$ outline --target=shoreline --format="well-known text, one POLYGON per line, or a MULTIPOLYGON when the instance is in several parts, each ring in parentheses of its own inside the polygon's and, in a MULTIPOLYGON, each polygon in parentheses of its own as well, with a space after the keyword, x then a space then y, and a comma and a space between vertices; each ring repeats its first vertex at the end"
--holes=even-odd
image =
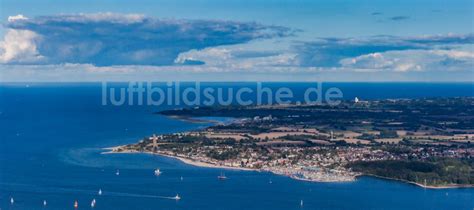
MULTIPOLYGON (((334 178, 326 179, 319 177, 315 179, 296 176, 298 174, 290 174, 286 172, 281 172, 281 170, 277 168, 273 170, 270 168, 258 169, 252 168, 238 167, 223 165, 217 161, 213 161, 209 162, 205 160, 199 160, 199 157, 196 159, 168 153, 160 151, 155 152, 147 151, 140 151, 128 149, 124 149, 128 145, 120 145, 102 149, 109 151, 100 152, 103 154, 137 153, 164 156, 164 157, 176 159, 185 164, 197 167, 212 168, 218 169, 246 171, 269 172, 276 175, 288 177, 292 179, 303 181, 326 183, 353 182, 357 180, 357 178, 365 176, 388 180, 395 181, 420 187, 426 189, 451 189, 474 188, 474 185, 470 184, 453 184, 433 186, 406 180, 388 177, 385 177, 372 174, 358 173, 348 173, 346 177, 345 175, 339 177, 335 176, 334 178)), ((178 120, 190 123, 201 124, 209 123, 215 125, 221 123, 226 123, 221 121, 212 119, 201 119, 187 115, 163 115, 166 117, 174 120, 178 120)), ((238 118, 231 118, 230 123, 238 121, 238 118)))
POLYGON ((246 171, 261 171, 257 169, 244 168, 240 167, 234 167, 226 166, 216 165, 209 163, 198 161, 187 158, 169 155, 165 154, 157 153, 146 152, 144 153, 149 154, 167 157, 176 159, 186 164, 198 167, 212 168, 219 169, 233 170, 246 171))
POLYGON ((103 148, 103 150, 109 150, 101 153, 102 154, 145 154, 156 155, 175 159, 180 161, 185 164, 197 167, 220 169, 231 170, 246 171, 265 172, 269 172, 276 175, 288 177, 295 180, 312 182, 325 183, 353 182, 360 177, 372 177, 380 179, 395 181, 404 183, 412 185, 426 189, 434 189, 432 190, 441 189, 454 189, 473 188, 474 185, 443 185, 437 186, 425 185, 418 183, 406 180, 393 178, 380 176, 372 174, 360 174, 354 176, 354 180, 334 181, 314 180, 297 177, 274 172, 270 170, 253 169, 249 168, 224 166, 222 165, 217 165, 188 158, 171 155, 162 153, 144 152, 129 150, 120 151, 120 152, 113 150, 123 147, 125 145, 103 148))
MULTIPOLYGON (((162 115, 164 116, 171 119, 178 120, 191 123, 199 124, 203 124, 208 123, 216 125, 220 123, 225 123, 218 120, 206 119, 198 118, 190 116, 169 115, 162 115)), ((237 118, 233 118, 229 117, 231 123, 237 120, 237 118)))
POLYGON ((163 115, 166 117, 171 119, 178 120, 191 123, 197 123, 201 124, 206 123, 217 123, 216 121, 208 120, 206 120, 198 119, 186 116, 170 115, 163 115))
POLYGON ((109 150, 101 153, 102 154, 146 154, 162 156, 164 157, 171 158, 181 161, 182 163, 198 167, 212 168, 221 169, 233 170, 246 171, 255 171, 259 172, 263 170, 247 168, 239 167, 234 167, 219 165, 217 165, 210 163, 199 161, 188 158, 170 155, 169 154, 159 153, 147 152, 143 151, 143 152, 140 151, 126 150, 118 152, 113 150, 121 147, 124 145, 120 145, 122 146, 118 146, 105 148, 102 149, 107 150, 109 150))
POLYGON ((232 170, 243 171, 268 172, 280 176, 284 176, 295 180, 311 182, 326 183, 354 182, 358 176, 354 176, 354 180, 342 180, 338 181, 334 180, 329 181, 325 180, 319 180, 307 179, 303 178, 276 172, 270 170, 262 169, 256 169, 239 167, 223 166, 191 159, 189 158, 182 157, 161 153, 146 152, 130 150, 114 151, 114 149, 120 148, 125 145, 118 146, 105 148, 102 149, 109 150, 101 153, 102 154, 145 154, 156 155, 175 159, 181 161, 182 163, 197 167, 211 168, 218 169, 232 170))
POLYGON ((403 183, 412 185, 426 189, 434 189, 432 190, 441 189, 453 189, 474 188, 474 185, 467 185, 469 184, 463 185, 459 185, 455 184, 449 185, 440 185, 438 186, 426 185, 419 183, 411 181, 401 179, 386 177, 376 175, 372 174, 362 174, 355 177, 365 177, 363 176, 369 177, 373 177, 375 178, 387 180, 401 182, 403 183))

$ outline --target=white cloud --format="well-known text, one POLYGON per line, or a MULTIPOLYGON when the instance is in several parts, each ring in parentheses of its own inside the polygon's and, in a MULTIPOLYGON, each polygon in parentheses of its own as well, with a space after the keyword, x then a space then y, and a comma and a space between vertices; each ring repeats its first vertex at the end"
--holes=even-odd
POLYGON ((474 52, 465 51, 449 50, 433 50, 432 53, 439 56, 445 56, 454 59, 474 59, 474 52))
POLYGON ((439 71, 435 73, 428 71, 408 71, 403 73, 392 71, 369 70, 364 70, 349 68, 333 68, 282 66, 263 66, 252 70, 227 68, 226 69, 203 65, 198 65, 152 66, 134 65, 98 67, 91 64, 48 64, 44 65, 0 65, 0 82, 81 82, 88 81, 92 82, 109 81, 192 81, 321 81, 325 82, 332 81, 430 81, 472 81, 472 74, 466 74, 466 72, 454 71, 439 71))
POLYGON ((8 22, 13 22, 19 20, 27 20, 29 19, 21 14, 19 14, 15 16, 9 16, 8 18, 8 22))
POLYGON ((80 23, 99 22, 105 22, 122 24, 126 24, 139 23, 146 19, 146 16, 142 14, 120 14, 108 12, 104 12, 102 13, 95 13, 87 14, 81 13, 77 15, 65 15, 52 17, 53 20, 60 21, 77 22, 75 23, 82 22, 80 23))
POLYGON ((344 67, 348 68, 367 69, 372 69, 391 70, 400 72, 415 71, 441 71, 445 70, 450 71, 472 71, 472 67, 474 66, 474 53, 470 51, 448 50, 406 50, 404 51, 391 51, 380 53, 372 53, 351 58, 341 59, 340 64, 344 67))
POLYGON ((35 62, 40 61, 43 57, 38 53, 36 42, 39 38, 37 34, 31 31, 27 30, 21 30, 9 29, 5 35, 4 40, 0 42, 0 63, 16 63, 20 62, 24 63, 35 62))
POLYGON ((85 63, 89 63, 98 66, 129 65, 152 65, 156 66, 173 65, 176 58, 180 53, 195 49, 199 50, 204 48, 245 43, 255 40, 283 37, 289 36, 291 32, 290 28, 260 24, 252 22, 244 22, 213 20, 190 20, 160 19, 137 14, 96 13, 90 14, 40 16, 28 19, 21 15, 10 17, 11 21, 4 25, 8 29, 29 31, 42 37, 36 44, 34 49, 47 58, 38 64, 85 63))
POLYGON ((456 46, 470 45, 474 44, 474 34, 449 34, 445 35, 405 37, 391 36, 377 36, 353 38, 339 38, 335 37, 329 38, 324 38, 311 42, 302 42, 294 46, 298 54, 298 58, 302 66, 316 66, 323 67, 340 66, 340 61, 344 59, 359 57, 360 56, 369 58, 379 53, 403 51, 418 50, 432 50, 440 48, 448 49, 452 49, 456 46))
POLYGON ((194 50, 194 49, 187 52, 181 53, 178 56, 175 60, 175 63, 180 64, 184 64, 187 60, 202 61, 206 63, 208 65, 221 65, 227 62, 232 58, 231 51, 231 50, 224 48, 205 48, 207 49, 199 50, 194 50))
POLYGON ((103 79, 121 80, 159 78, 164 75, 168 78, 179 78, 186 74, 210 74, 220 75, 227 73, 234 76, 251 77, 256 74, 261 75, 263 79, 269 79, 276 74, 304 78, 313 75, 325 74, 329 79, 343 74, 350 79, 358 75, 397 75, 401 76, 414 74, 414 78, 424 78, 435 70, 437 75, 444 75, 448 78, 466 79, 465 75, 472 75, 474 63, 474 55, 472 47, 474 40, 474 34, 459 35, 453 34, 433 36, 409 37, 381 36, 361 38, 322 38, 314 42, 275 42, 274 38, 289 37, 292 33, 292 29, 275 26, 268 26, 250 22, 240 22, 213 20, 188 20, 158 19, 137 14, 96 13, 94 14, 58 15, 37 17, 29 19, 22 15, 10 16, 6 25, 7 30, 4 39, 0 44, 0 65, 0 73, 14 80, 43 78, 52 79, 60 78, 72 81, 103 79), (458 76, 448 76, 449 72, 458 76))
POLYGON ((228 68, 237 69, 253 69, 265 67, 274 67, 278 66, 280 67, 297 66, 296 55, 297 54, 284 52, 277 52, 255 51, 239 47, 218 47, 214 48, 208 48, 201 50, 193 50, 180 54, 175 61, 177 63, 182 64, 189 60, 196 61, 203 61, 207 67, 221 68, 224 69, 228 68))

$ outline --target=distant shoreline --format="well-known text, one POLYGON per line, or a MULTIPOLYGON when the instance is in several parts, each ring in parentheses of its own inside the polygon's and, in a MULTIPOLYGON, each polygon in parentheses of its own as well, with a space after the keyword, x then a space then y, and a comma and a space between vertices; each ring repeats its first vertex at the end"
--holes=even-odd
POLYGON ((186 116, 172 115, 165 115, 166 117, 177 120, 193 123, 218 123, 218 121, 210 120, 199 119, 191 117, 186 116))
MULTIPOLYGON (((170 115, 162 115, 164 116, 171 119, 178 120, 191 123, 201 124, 208 123, 214 124, 225 123, 218 120, 209 119, 205 119, 189 116, 170 115)), ((230 121, 233 122, 237 120, 237 118, 228 117, 229 119, 233 119, 230 121)))

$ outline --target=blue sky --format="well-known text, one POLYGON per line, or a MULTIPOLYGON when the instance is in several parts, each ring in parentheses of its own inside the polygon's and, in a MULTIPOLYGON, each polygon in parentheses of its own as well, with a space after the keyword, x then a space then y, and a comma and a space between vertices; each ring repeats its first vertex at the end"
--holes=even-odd
POLYGON ((338 81, 474 81, 474 24, 473 1, 424 0, 398 1, 379 0, 355 1, 327 0, 323 1, 293 0, 216 1, 212 0, 166 1, 42 1, 0 0, 2 26, 0 30, 0 67, 1 81, 89 81, 116 80, 204 80, 215 81, 244 80, 304 81, 311 80, 338 81))

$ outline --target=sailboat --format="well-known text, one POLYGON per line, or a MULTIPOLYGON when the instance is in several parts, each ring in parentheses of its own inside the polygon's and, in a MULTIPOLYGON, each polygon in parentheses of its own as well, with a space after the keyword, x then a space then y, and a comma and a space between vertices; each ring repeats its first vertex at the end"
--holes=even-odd
POLYGON ((91 203, 91 207, 94 208, 96 204, 96 200, 94 198, 91 203))
POLYGON ((120 176, 120 171, 118 169, 116 172, 117 177, 119 174, 120 176))
POLYGON ((220 180, 223 180, 227 179, 227 178, 224 173, 220 173, 222 174, 218 176, 219 181, 220 180))
POLYGON ((99 188, 98 195, 102 195, 102 190, 100 189, 99 188))
POLYGON ((74 203, 74 208, 78 208, 78 202, 77 199, 74 203))
POLYGON ((300 206, 303 206, 303 200, 300 200, 300 206))
POLYGON ((14 204, 14 200, 12 196, 10 199, 10 203, 13 204, 14 204))
POLYGON ((43 201, 43 206, 46 206, 47 204, 46 200, 43 201))
POLYGON ((162 171, 161 173, 160 169, 157 168, 154 172, 155 176, 157 176, 161 175, 162 171))

